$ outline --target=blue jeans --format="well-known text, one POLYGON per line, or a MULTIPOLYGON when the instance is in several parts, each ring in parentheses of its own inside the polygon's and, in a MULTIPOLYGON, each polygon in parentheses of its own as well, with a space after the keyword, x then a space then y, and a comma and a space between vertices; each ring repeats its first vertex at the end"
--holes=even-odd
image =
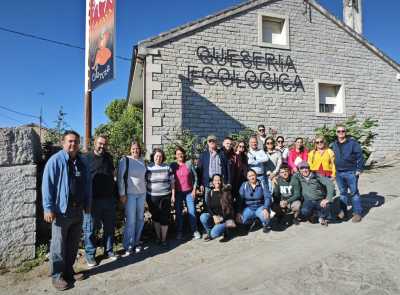
POLYGON ((83 226, 84 239, 85 249, 85 257, 95 259, 96 247, 96 233, 101 227, 103 224, 103 245, 105 254, 109 254, 113 252, 114 238, 115 223, 116 215, 116 202, 115 198, 111 197, 106 199, 93 199, 92 204, 91 213, 84 213, 83 226))
POLYGON ((361 199, 358 188, 358 176, 355 175, 355 171, 336 171, 336 182, 338 186, 340 192, 341 208, 342 210, 347 211, 348 199, 348 189, 350 192, 349 196, 352 198, 352 203, 353 213, 361 215, 362 213, 361 199))
POLYGON ((225 231, 226 227, 224 223, 216 224, 215 224, 212 216, 208 213, 202 213, 200 217, 200 220, 204 228, 211 238, 213 239, 223 235, 225 231))
POLYGON ((144 194, 139 194, 135 195, 131 194, 128 194, 128 198, 127 202, 125 206, 125 212, 126 222, 124 230, 123 245, 124 249, 127 250, 134 247, 139 244, 144 223, 144 208, 146 193, 142 193, 144 194))
POLYGON ((253 209, 249 207, 246 207, 243 211, 242 216, 242 220, 243 224, 248 224, 252 221, 257 218, 259 219, 263 226, 267 226, 268 225, 270 221, 269 219, 265 219, 263 212, 264 208, 265 207, 261 206, 256 209, 253 209))
POLYGON ((74 272, 73 267, 78 251, 82 227, 82 207, 73 208, 68 207, 65 214, 57 214, 55 219, 52 223, 52 235, 50 249, 50 268, 52 279, 59 279, 64 276, 71 277, 74 272))
POLYGON ((322 208, 320 205, 321 200, 313 201, 315 200, 305 200, 302 205, 300 213, 302 218, 307 218, 311 216, 314 212, 315 210, 317 213, 319 218, 321 218, 326 219, 329 215, 331 209, 331 205, 329 203, 326 208, 322 208))
POLYGON ((183 209, 183 202, 186 202, 186 205, 188 210, 189 220, 192 233, 193 232, 197 231, 197 223, 196 216, 195 201, 192 195, 191 191, 185 192, 180 192, 176 191, 175 202, 176 215, 177 223, 177 231, 178 233, 182 233, 183 229, 183 217, 182 213, 183 209))

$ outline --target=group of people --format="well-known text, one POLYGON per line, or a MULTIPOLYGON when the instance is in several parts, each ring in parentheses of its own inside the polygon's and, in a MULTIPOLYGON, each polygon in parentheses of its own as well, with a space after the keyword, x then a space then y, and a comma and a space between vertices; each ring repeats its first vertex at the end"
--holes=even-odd
POLYGON ((283 136, 275 138, 268 136, 264 125, 259 125, 257 133, 246 142, 242 140, 234 141, 229 137, 225 137, 219 150, 217 139, 214 135, 208 135, 206 150, 193 159, 188 159, 185 150, 178 145, 175 150, 175 162, 167 164, 164 151, 159 148, 153 150, 148 163, 143 159, 143 151, 139 142, 132 141, 129 154, 121 159, 116 170, 111 156, 107 151, 107 137, 101 134, 95 138, 93 151, 84 155, 79 152, 79 134, 74 131, 66 131, 62 139, 63 149, 51 157, 45 167, 42 185, 44 220, 52 224, 52 238, 50 248, 50 260, 53 286, 59 290, 66 290, 74 281, 85 279, 86 273, 75 273, 73 269, 82 230, 84 235, 85 255, 88 267, 96 267, 96 230, 103 225, 104 256, 114 260, 119 258, 113 249, 117 199, 124 205, 125 221, 122 256, 128 256, 142 251, 141 235, 144 224, 145 202, 148 206, 158 245, 168 247, 168 228, 171 223, 171 207, 175 210, 176 239, 184 240, 184 207, 187 211, 191 238, 209 240, 222 236, 221 243, 230 240, 238 226, 249 232, 261 226, 264 233, 271 231, 273 218, 280 224, 295 224, 307 220, 326 226, 330 220, 343 219, 349 214, 349 196, 352 202, 352 222, 361 222, 362 209, 358 186, 358 177, 363 168, 362 150, 358 142, 347 136, 345 126, 337 125, 337 139, 329 149, 323 137, 317 136, 314 141, 314 147, 310 152, 306 149, 302 138, 297 138, 292 149, 286 148, 283 136), (204 209, 197 217, 196 203, 199 199, 203 200, 204 209), (339 199, 335 194, 335 179, 340 193, 339 199), (202 226, 198 226, 198 217, 202 226))

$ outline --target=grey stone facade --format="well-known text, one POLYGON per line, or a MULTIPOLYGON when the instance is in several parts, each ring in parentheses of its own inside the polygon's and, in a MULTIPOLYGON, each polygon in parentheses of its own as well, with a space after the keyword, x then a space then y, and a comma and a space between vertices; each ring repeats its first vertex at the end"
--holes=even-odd
POLYGON ((40 144, 36 135, 31 128, 6 128, 0 130, 0 182, 1 186, 0 193, 0 267, 11 267, 16 266, 27 260, 35 258, 36 227, 37 169, 35 162, 40 158, 40 144))
POLYGON ((217 14, 193 24, 182 27, 139 44, 139 55, 143 52, 146 64, 144 99, 145 117, 145 140, 148 149, 154 145, 166 143, 176 132, 187 129, 201 136, 214 133, 220 137, 247 127, 254 128, 261 123, 278 130, 278 134, 284 135, 290 141, 299 136, 313 137, 315 128, 325 124, 332 125, 354 114, 361 119, 369 117, 379 120, 379 126, 375 131, 379 134, 373 148, 380 155, 397 151, 400 143, 400 81, 395 77, 400 71, 400 66, 382 53, 358 34, 336 19, 312 0, 307 7, 302 0, 281 0, 279 1, 250 1, 252 7, 248 9, 236 8, 222 16, 217 14), (297 72, 270 68, 258 69, 254 66, 250 69, 258 75, 267 70, 271 76, 286 73, 292 82, 297 74, 304 88, 299 88, 295 91, 284 91, 282 87, 269 90, 262 86, 254 89, 246 82, 227 87, 220 81, 209 83, 203 78, 194 79, 195 84, 191 83, 189 67, 195 71, 201 71, 206 67, 212 68, 214 72, 224 68, 240 77, 244 77, 247 70, 244 66, 236 64, 217 65, 215 61, 210 65, 205 64, 196 56, 196 51, 201 45, 220 54, 222 49, 233 49, 237 54, 244 50, 257 55, 273 54, 277 60, 280 54, 284 61, 289 55, 295 66, 297 72), (290 49, 265 48, 258 45, 257 21, 259 13, 275 14, 288 17, 290 21, 290 49), (316 112, 316 81, 334 81, 343 84, 345 91, 344 112, 340 114, 321 114, 316 112), (176 36, 168 39, 168 35, 176 36))

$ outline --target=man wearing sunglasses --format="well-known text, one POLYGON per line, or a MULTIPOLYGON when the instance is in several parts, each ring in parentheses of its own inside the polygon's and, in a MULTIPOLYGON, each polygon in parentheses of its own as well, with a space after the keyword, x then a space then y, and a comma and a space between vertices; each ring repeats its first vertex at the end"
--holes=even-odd
POLYGON ((338 217, 343 218, 347 212, 348 198, 348 189, 350 192, 349 196, 352 198, 352 207, 353 213, 352 222, 360 222, 362 218, 362 209, 360 196, 358 188, 358 179, 364 165, 364 161, 360 144, 355 140, 346 136, 346 128, 339 124, 336 129, 337 139, 333 144, 332 148, 335 154, 336 180, 340 192, 341 210, 338 217))

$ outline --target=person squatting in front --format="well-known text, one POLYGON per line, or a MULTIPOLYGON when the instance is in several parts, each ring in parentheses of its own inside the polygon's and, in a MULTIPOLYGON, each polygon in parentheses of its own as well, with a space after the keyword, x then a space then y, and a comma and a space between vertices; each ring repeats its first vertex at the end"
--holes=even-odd
POLYGON ((289 166, 286 164, 282 164, 279 170, 279 175, 273 190, 273 197, 272 210, 276 213, 275 217, 280 224, 284 220, 287 214, 291 214, 293 218, 292 222, 297 225, 299 224, 299 216, 301 205, 301 192, 298 188, 299 184, 298 178, 291 175, 289 166))
MULTIPOLYGON (((298 164, 297 167, 300 172, 295 175, 298 179, 300 185, 294 187, 295 191, 300 190, 304 201, 300 211, 300 216, 302 219, 313 218, 314 214, 317 215, 319 223, 326 226, 328 225, 328 217, 332 208, 333 201, 335 194, 335 188, 333 183, 329 178, 321 176, 311 171, 308 162, 304 161, 298 164)), ((294 194, 299 195, 298 191, 294 194)))
POLYGON ((257 179, 257 173, 251 169, 247 173, 247 181, 242 184, 239 191, 239 199, 236 204, 236 220, 238 223, 242 223, 249 226, 248 230, 251 231, 255 224, 256 220, 259 220, 262 225, 264 233, 268 233, 271 229, 270 218, 271 194, 267 185, 263 182, 257 179))
POLYGON ((234 212, 230 185, 224 186, 222 176, 219 174, 214 174, 212 178, 212 188, 206 196, 206 212, 202 213, 200 217, 200 220, 206 232, 204 239, 207 241, 223 235, 224 237, 219 241, 226 242, 232 238, 232 234, 231 230, 236 227, 234 220, 234 212))

